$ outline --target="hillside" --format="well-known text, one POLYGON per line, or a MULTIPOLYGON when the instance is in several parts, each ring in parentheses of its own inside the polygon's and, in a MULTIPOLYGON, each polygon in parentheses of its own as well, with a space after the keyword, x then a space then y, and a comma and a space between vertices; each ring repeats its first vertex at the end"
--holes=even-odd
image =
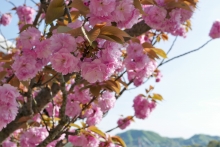
MULTIPOLYGON (((220 137, 216 136, 212 136, 206 135, 201 134, 195 135, 188 139, 178 138, 173 138, 163 137, 156 133, 151 131, 135 130, 130 130, 123 133, 117 134, 119 136, 124 140, 127 145, 127 147, 208 147, 206 146, 210 143, 209 142, 214 140, 216 141, 220 141, 220 137)), ((216 146, 211 146, 214 147, 216 146)))

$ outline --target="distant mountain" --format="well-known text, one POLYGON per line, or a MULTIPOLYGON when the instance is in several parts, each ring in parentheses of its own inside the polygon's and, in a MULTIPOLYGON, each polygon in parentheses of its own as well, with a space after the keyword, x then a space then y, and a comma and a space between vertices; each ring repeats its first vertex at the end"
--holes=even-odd
POLYGON ((220 137, 216 136, 212 136, 206 135, 201 134, 195 135, 188 139, 178 138, 173 138, 163 137, 156 133, 151 131, 135 130, 130 130, 123 133, 117 134, 119 136, 124 140, 127 145, 127 147, 208 147, 206 146, 212 142, 209 141, 212 141, 213 142, 211 146, 207 146, 210 147, 220 147, 220 143, 218 141, 220 141, 220 137), (219 144, 219 146, 214 146, 219 144), (213 141, 214 139, 214 143, 213 141))

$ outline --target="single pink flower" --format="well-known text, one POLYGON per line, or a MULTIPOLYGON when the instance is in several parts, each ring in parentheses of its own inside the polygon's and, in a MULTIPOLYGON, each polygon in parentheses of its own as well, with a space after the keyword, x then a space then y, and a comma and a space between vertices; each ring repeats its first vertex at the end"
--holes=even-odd
POLYGON ((28 29, 22 32, 21 32, 20 36, 20 40, 22 45, 22 48, 27 49, 32 49, 33 47, 34 46, 35 46, 40 43, 41 33, 39 30, 33 27, 29 27, 28 29))
POLYGON ((138 97, 137 95, 133 101, 134 102, 133 106, 135 111, 135 115, 137 118, 144 119, 147 117, 148 117, 148 116, 150 112, 149 106, 149 102, 146 98, 141 95, 138 95, 138 97))
POLYGON ((75 72, 79 71, 79 65, 78 67, 79 59, 73 55, 69 53, 62 52, 58 52, 54 54, 53 54, 51 59, 52 67, 58 72, 60 72, 65 75, 69 73, 75 72))
POLYGON ((130 124, 131 123, 131 119, 128 117, 124 118, 120 118, 117 122, 119 128, 123 130, 123 129, 127 128, 130 124))
POLYGON ((10 13, 4 13, 6 14, 2 14, 2 16, 0 18, 0 25, 3 24, 1 25, 6 26, 10 24, 12 17, 10 13))
POLYGON ((109 75, 106 65, 101 62, 101 60, 97 59, 91 62, 83 62, 81 66, 82 72, 82 77, 87 80, 87 81, 91 83, 100 82, 107 80, 109 75))
POLYGON ((216 20, 213 24, 210 31, 209 36, 213 39, 215 39, 220 38, 220 20, 216 20))

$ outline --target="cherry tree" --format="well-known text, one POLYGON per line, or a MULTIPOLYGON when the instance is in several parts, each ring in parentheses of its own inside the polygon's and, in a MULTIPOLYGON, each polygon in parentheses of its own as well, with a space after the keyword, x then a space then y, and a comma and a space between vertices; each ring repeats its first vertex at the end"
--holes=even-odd
POLYGON ((157 48, 154 45, 162 40, 167 41, 169 35, 184 37, 191 28, 190 20, 197 5, 198 0, 75 0, 42 0, 39 2, 31 1, 36 5, 35 9, 22 3, 18 6, 9 1, 13 6, 16 16, 6 12, 1 12, 0 21, 1 27, 10 27, 10 22, 13 17, 19 17, 18 27, 20 31, 16 39, 16 45, 7 45, 7 40, 3 40, 1 47, 5 51, 0 54, 0 121, 0 144, 4 147, 22 146, 33 147, 58 147, 70 143, 74 146, 91 147, 117 147, 126 146, 123 140, 117 136, 112 136, 107 133, 117 128, 124 129, 130 125, 134 119, 146 119, 152 111, 156 108, 157 102, 163 99, 161 95, 153 92, 155 87, 151 86, 142 94, 137 94, 133 101, 134 114, 115 120, 118 125, 105 132, 99 129, 96 125, 102 121, 117 101, 131 84, 137 87, 143 84, 150 78, 154 78, 156 82, 160 82, 162 75, 159 67, 175 59, 198 50, 214 39, 220 38, 220 21, 215 21, 209 35, 211 39, 199 48, 170 59, 165 59, 172 48, 166 53, 161 49, 157 48))

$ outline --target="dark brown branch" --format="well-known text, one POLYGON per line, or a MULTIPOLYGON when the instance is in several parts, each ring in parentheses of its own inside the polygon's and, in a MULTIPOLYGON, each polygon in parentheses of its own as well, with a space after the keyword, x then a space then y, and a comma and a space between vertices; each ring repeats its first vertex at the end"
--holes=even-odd
MULTIPOLYGON (((42 88, 42 89, 39 93, 35 98, 35 101, 36 103, 33 102, 32 107, 33 105, 33 110, 34 114, 35 114, 43 110, 47 104, 51 101, 52 97, 53 96, 56 95, 59 90, 59 85, 56 83, 54 83, 50 89, 47 87, 42 88), (52 95, 51 94, 52 92, 52 95)), ((19 112, 15 119, 15 120, 8 124, 6 128, 5 128, 0 131, 0 143, 2 143, 5 139, 9 137, 11 133, 18 129, 24 125, 25 125, 26 121, 21 121, 21 118, 30 117, 31 119, 31 116, 26 114, 27 110, 27 104, 24 104, 19 110, 19 112)))
POLYGON ((38 23, 38 21, 40 17, 43 12, 43 5, 46 5, 44 4, 40 4, 38 13, 37 14, 35 17, 33 24, 35 27, 38 23))
POLYGON ((62 103, 61 107, 59 111, 59 116, 61 120, 64 119, 65 115, 66 106, 67 102, 67 92, 65 88, 66 88, 65 85, 66 84, 64 78, 62 74, 60 80, 60 85, 63 97, 62 103))
POLYGON ((129 83, 127 85, 127 87, 124 87, 120 93, 116 96, 116 100, 117 99, 127 90, 128 86, 132 84, 133 82, 133 80, 129 81, 129 83))

